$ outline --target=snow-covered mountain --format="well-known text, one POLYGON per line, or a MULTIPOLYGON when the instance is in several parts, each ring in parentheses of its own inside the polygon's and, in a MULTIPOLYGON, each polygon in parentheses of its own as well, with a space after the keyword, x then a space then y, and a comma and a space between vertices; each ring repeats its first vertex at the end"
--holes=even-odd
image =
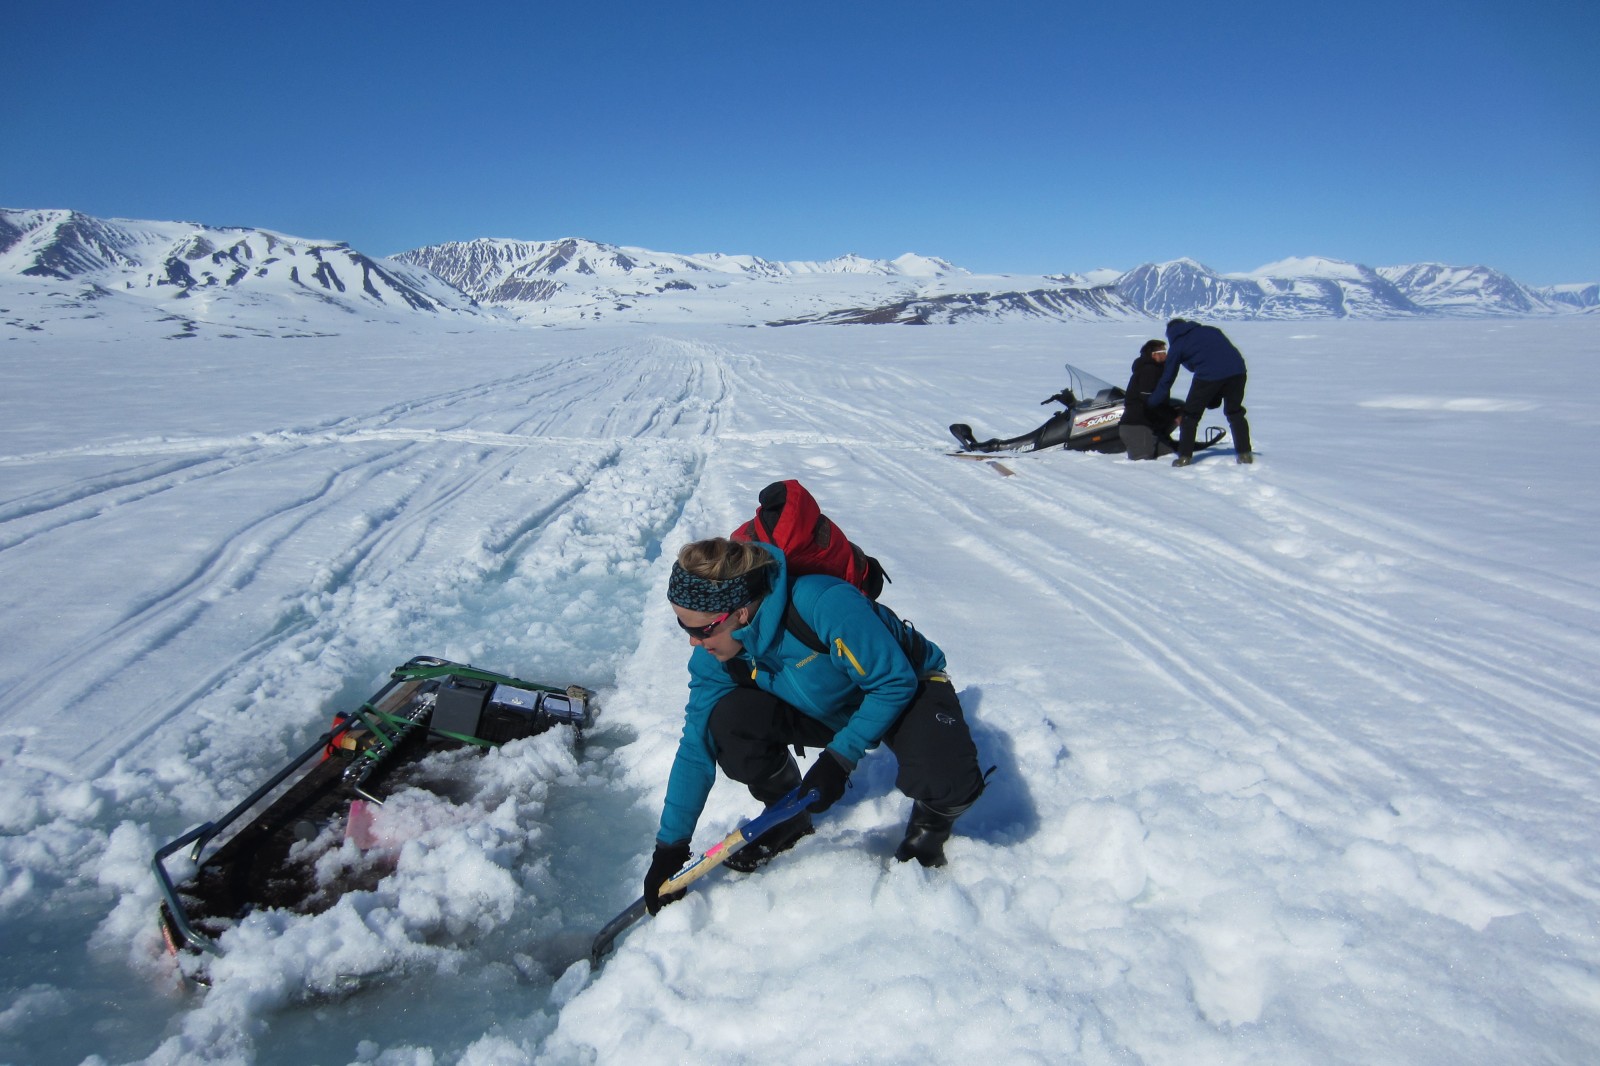
POLYGON ((479 301, 503 303, 547 299, 549 294, 568 287, 591 290, 602 285, 637 294, 673 281, 700 279, 714 285, 730 278, 770 278, 822 274, 849 274, 904 278, 933 278, 968 273, 943 260, 910 254, 891 260, 871 260, 852 254, 822 262, 773 262, 755 256, 712 253, 689 255, 610 245, 579 238, 566 238, 554 241, 534 242, 500 239, 481 239, 430 246, 398 254, 394 260, 426 269, 479 301))
POLYGON ((425 269, 481 302, 503 304, 545 302, 574 287, 590 293, 606 286, 615 291, 641 292, 676 279, 679 274, 704 274, 746 276, 772 276, 779 272, 773 265, 752 257, 724 257, 699 263, 691 257, 622 248, 576 238, 553 241, 522 241, 502 239, 483 239, 434 245, 402 253, 393 260, 425 269))
POLYGON ((341 242, 310 240, 264 230, 174 222, 101 219, 70 211, 0 210, 0 323, 21 331, 109 330, 112 304, 126 304, 162 335, 185 337, 209 330, 229 335, 297 336, 342 330, 365 321, 403 322, 445 318, 507 325, 642 321, 721 322, 740 325, 928 323, 1029 318, 1084 320, 1182 316, 1222 320, 1553 314, 1594 310, 1600 303, 1595 283, 1533 289, 1489 268, 1426 263, 1375 268, 1323 257, 1288 258, 1245 273, 1222 274, 1192 259, 1051 275, 978 275, 938 258, 908 253, 893 260, 850 255, 824 261, 772 261, 748 254, 662 252, 571 237, 553 241, 481 239, 432 245, 378 260, 341 242))
POLYGON ((1259 268, 1244 276, 1259 286, 1265 297, 1260 317, 1269 318, 1319 317, 1323 316, 1387 318, 1416 313, 1421 306, 1374 269, 1358 264, 1321 257, 1300 257, 1282 260, 1259 268))
POLYGON ((1550 301, 1534 290, 1517 282, 1501 272, 1479 265, 1461 267, 1435 263, 1424 263, 1404 266, 1378 268, 1377 273, 1392 283, 1417 305, 1433 310, 1463 315, 1539 313, 1552 310, 1550 301))
POLYGON ((1567 284, 1537 288, 1533 290, 1543 301, 1554 306, 1575 308, 1591 312, 1600 309, 1600 284, 1567 284))
POLYGON ((1374 268, 1324 257, 1295 257, 1275 262, 1246 273, 1221 274, 1191 259, 1139 266, 1112 282, 1118 294, 1139 311, 1159 318, 1174 315, 1222 319, 1383 318, 1441 314, 1455 316, 1546 314, 1591 308, 1600 303, 1596 285, 1564 285, 1540 289, 1526 286, 1498 271, 1485 267, 1424 263, 1374 268))
POLYGON ((1025 290, 931 293, 877 306, 844 308, 794 319, 773 321, 771 325, 822 324, 945 324, 972 319, 1052 318, 1066 320, 1124 319, 1141 317, 1108 286, 1092 287, 1062 285, 1025 290))
POLYGON ((1259 317, 1266 298, 1258 282, 1233 276, 1224 276, 1191 259, 1184 258, 1171 262, 1141 265, 1121 276, 1112 285, 1117 294, 1138 311, 1156 318, 1190 315, 1213 318, 1240 319, 1259 317))
POLYGON ((1138 312, 1157 318, 1184 316, 1230 320, 1338 317, 1383 318, 1421 314, 1425 311, 1390 282, 1368 267, 1322 258, 1287 259, 1243 274, 1221 274, 1194 260, 1185 258, 1169 262, 1144 264, 1120 276, 1111 285, 1119 296, 1138 312))
POLYGON ((428 272, 403 263, 377 260, 341 242, 308 240, 259 229, 187 223, 95 218, 71 210, 0 210, 0 276, 32 284, 32 290, 7 290, 36 297, 38 311, 12 309, 10 313, 54 317, 98 317, 105 300, 135 302, 164 322, 176 322, 191 335, 200 323, 229 323, 248 332, 323 331, 349 325, 352 319, 396 321, 414 315, 484 317, 472 300, 428 272))
POLYGON ((716 253, 682 254, 604 244, 579 237, 545 242, 481 239, 430 246, 398 254, 394 260, 427 270, 484 304, 499 307, 524 320, 542 320, 554 315, 602 316, 634 310, 641 303, 671 308, 688 298, 704 310, 705 300, 687 295, 719 291, 719 303, 764 309, 783 303, 771 284, 793 279, 804 282, 788 288, 803 299, 795 313, 825 313, 833 307, 814 309, 804 294, 816 292, 818 279, 837 279, 841 297, 867 290, 880 296, 901 295, 908 283, 964 276, 968 273, 943 260, 908 253, 894 260, 874 260, 852 254, 825 261, 774 262, 753 256, 716 253))
POLYGON ((1047 276, 1049 280, 1059 282, 1073 287, 1088 288, 1102 287, 1114 285, 1125 272, 1114 268, 1101 267, 1087 271, 1047 276))

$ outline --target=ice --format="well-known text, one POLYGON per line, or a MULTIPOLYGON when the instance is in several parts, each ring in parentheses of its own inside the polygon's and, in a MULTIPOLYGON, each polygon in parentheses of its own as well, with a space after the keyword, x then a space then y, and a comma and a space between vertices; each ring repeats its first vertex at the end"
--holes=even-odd
MULTIPOLYGON (((1011 434, 1033 428, 1067 361, 1119 384, 1150 323, 747 329, 705 324, 534 329, 361 326, 330 337, 159 340, 147 324, 6 341, 0 467, 0 1062, 461 1064, 693 1061, 1211 1063, 1589 1061, 1600 1042, 1600 809, 1600 562, 1588 454, 1599 420, 1580 390, 1600 352, 1593 315, 1550 319, 1226 324, 1247 357, 1259 462, 1241 468, 1224 445, 1186 470, 1065 452, 1017 459, 1013 479, 944 457, 952 420, 1011 434), (687 648, 662 597, 676 547, 748 519, 762 485, 794 475, 891 573, 885 600, 944 648, 992 781, 933 871, 891 860, 907 810, 887 751, 868 756, 815 834, 755 877, 715 873, 589 968, 588 941, 638 894, 681 721, 687 648), (415 654, 441 655, 539 682, 593 687, 604 710, 580 745, 568 729, 445 761, 449 790, 402 789, 373 812, 365 848, 334 833, 307 846, 327 877, 359 867, 386 875, 316 916, 256 913, 226 935, 207 988, 181 987, 158 942, 152 850, 235 803, 415 654)), ((713 793, 695 843, 705 848, 754 811, 748 794, 724 782, 713 793)))

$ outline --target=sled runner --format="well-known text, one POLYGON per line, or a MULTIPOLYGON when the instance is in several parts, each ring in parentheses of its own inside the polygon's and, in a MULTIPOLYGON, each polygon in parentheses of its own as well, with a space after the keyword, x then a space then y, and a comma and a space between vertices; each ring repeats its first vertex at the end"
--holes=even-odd
POLYGON ((168 947, 217 953, 216 938, 251 911, 276 907, 310 915, 331 907, 344 892, 373 887, 385 871, 370 868, 353 881, 332 886, 321 884, 302 844, 339 830, 361 848, 370 825, 370 807, 418 772, 417 764, 428 753, 448 747, 492 747, 564 724, 580 730, 593 721, 593 694, 576 684, 560 690, 433 657, 418 656, 392 671, 389 682, 355 711, 337 715, 329 731, 218 820, 202 824, 157 850, 151 862, 163 899, 159 918, 168 947), (174 884, 163 861, 187 846, 197 870, 183 885, 174 884), (208 855, 206 849, 231 829, 233 834, 208 855))
MULTIPOLYGON (((1060 402, 1065 407, 1034 431, 1012 438, 977 441, 969 424, 957 423, 950 425, 949 430, 960 446, 959 455, 977 457, 1002 453, 1022 454, 1057 448, 1117 455, 1126 451, 1118 429, 1123 416, 1125 391, 1067 363, 1068 386, 1042 403, 1060 402)), ((1227 431, 1212 426, 1196 445, 1196 450, 1217 444, 1227 431)))

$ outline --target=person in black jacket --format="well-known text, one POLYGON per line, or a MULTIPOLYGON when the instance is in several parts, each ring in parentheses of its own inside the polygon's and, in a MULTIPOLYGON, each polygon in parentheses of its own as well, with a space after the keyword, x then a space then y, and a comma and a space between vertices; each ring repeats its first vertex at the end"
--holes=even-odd
POLYGON ((1127 386, 1119 432, 1130 460, 1151 460, 1175 452, 1170 437, 1177 420, 1177 410, 1169 403, 1151 406, 1149 398, 1161 377, 1168 354, 1167 342, 1152 338, 1141 347, 1138 358, 1132 364, 1132 373, 1127 386))
POLYGON ((1246 366, 1242 354, 1219 328, 1175 317, 1167 323, 1166 332, 1169 343, 1169 355, 1161 375, 1148 400, 1151 405, 1167 403, 1179 366, 1189 369, 1194 377, 1182 407, 1178 454, 1173 466, 1187 466, 1192 461, 1197 427, 1206 408, 1220 403, 1235 442, 1237 463, 1253 463, 1250 431, 1243 402, 1247 377, 1246 366))

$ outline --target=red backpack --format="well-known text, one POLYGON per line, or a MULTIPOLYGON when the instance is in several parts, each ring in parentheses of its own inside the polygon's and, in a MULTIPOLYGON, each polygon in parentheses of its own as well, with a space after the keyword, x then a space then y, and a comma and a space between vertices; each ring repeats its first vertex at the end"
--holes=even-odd
POLYGON ((770 484, 758 496, 759 507, 754 517, 733 532, 730 539, 771 543, 784 552, 791 577, 813 574, 823 574, 840 578, 855 586, 875 601, 889 579, 879 562, 850 541, 841 529, 824 514, 814 498, 799 481, 791 479, 770 484))

